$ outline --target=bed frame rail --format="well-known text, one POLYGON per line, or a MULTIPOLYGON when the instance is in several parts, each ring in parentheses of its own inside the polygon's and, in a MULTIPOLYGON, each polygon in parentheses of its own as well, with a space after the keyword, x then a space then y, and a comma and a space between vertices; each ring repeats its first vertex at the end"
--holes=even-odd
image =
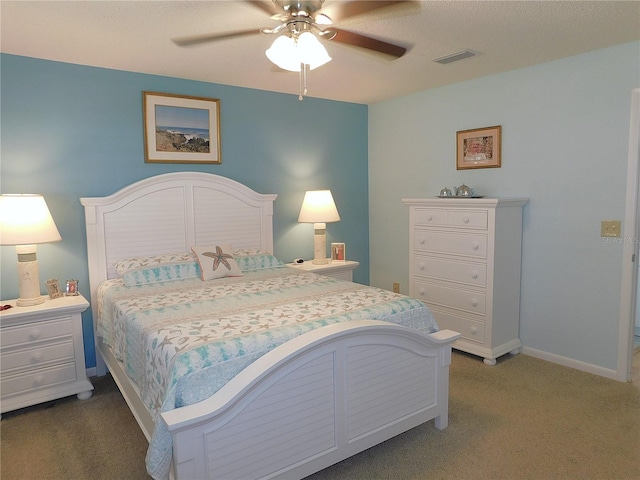
POLYGON ((213 396, 200 403, 161 414, 173 437, 174 477, 178 479, 302 478, 432 419, 438 429, 446 428, 448 421, 448 385, 452 343, 460 334, 443 330, 432 335, 421 335, 406 327, 379 321, 353 321, 329 326, 307 333, 273 350, 248 367, 213 396))

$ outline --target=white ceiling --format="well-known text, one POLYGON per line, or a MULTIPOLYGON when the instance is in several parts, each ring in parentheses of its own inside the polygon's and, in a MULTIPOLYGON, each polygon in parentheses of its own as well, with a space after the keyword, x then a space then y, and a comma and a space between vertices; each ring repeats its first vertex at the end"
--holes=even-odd
MULTIPOLYGON (((326 41, 325 46, 334 60, 308 74, 309 96, 335 100, 367 104, 457 82, 553 60, 640 39, 640 1, 416 1, 344 20, 337 27, 409 47, 408 53, 400 59, 391 60, 365 50, 326 41), (479 52, 478 56, 446 65, 435 64, 432 59, 467 48, 479 52)), ((1 25, 1 51, 5 53, 120 70, 147 73, 286 93, 297 94, 299 85, 298 74, 278 70, 263 54, 275 37, 262 35, 228 39, 204 45, 179 48, 170 39, 199 34, 277 26, 277 22, 255 6, 239 0, 195 1, 1 1, 0 5, 1 25)), ((326 0, 326 8, 340 0, 326 0)))

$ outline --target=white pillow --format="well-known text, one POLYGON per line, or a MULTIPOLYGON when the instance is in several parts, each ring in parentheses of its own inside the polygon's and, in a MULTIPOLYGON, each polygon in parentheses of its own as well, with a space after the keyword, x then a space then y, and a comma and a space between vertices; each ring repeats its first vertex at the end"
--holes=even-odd
POLYGON ((243 275, 239 267, 233 257, 233 251, 230 245, 214 245, 216 246, 198 247, 192 247, 192 251, 196 256, 200 267, 202 280, 204 281, 226 277, 239 277, 243 275))

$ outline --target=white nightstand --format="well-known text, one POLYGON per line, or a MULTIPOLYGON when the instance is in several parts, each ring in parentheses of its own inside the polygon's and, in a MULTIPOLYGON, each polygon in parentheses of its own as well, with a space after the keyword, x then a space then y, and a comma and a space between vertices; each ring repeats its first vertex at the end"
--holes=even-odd
POLYGON ((353 270, 359 266, 359 262, 353 261, 331 261, 327 264, 319 265, 313 264, 311 260, 308 260, 301 264, 295 263, 289 263, 287 266, 296 268, 313 273, 325 275, 334 278, 342 280, 353 281, 353 270))
POLYGON ((93 387, 86 374, 81 318, 81 313, 90 306, 82 295, 51 299, 47 297, 43 304, 25 307, 16 307, 16 300, 2 301, 2 305, 12 304, 13 308, 0 312, 0 379, 1 383, 0 396, 0 409, 2 413, 43 402, 76 394, 80 400, 91 398, 93 387))

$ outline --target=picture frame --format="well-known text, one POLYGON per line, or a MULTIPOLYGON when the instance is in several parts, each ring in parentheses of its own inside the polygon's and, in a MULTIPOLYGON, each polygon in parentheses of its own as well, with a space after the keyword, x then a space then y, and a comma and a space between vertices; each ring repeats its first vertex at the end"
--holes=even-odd
POLYGON ((346 248, 345 243, 331 243, 331 257, 332 261, 346 261, 346 248))
POLYGON ((54 299, 59 298, 63 296, 63 292, 61 291, 60 286, 58 279, 50 279, 46 281, 46 282, 48 294, 50 299, 54 299))
POLYGON ((456 170, 484 168, 497 168, 501 167, 501 126, 494 126, 482 128, 459 131, 457 133, 457 151, 456 170))
POLYGON ((66 291, 65 296, 78 296, 79 294, 78 289, 78 285, 79 281, 74 279, 71 279, 66 281, 66 291))
POLYGON ((220 103, 219 99, 143 91, 143 100, 145 163, 182 163, 221 164, 220 131, 220 103))

